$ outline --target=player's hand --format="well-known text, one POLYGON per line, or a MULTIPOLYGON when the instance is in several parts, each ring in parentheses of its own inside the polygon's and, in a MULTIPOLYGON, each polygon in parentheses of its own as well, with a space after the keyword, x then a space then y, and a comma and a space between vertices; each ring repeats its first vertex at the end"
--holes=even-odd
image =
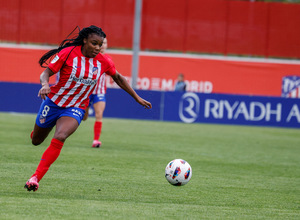
POLYGON ((45 84, 45 86, 44 84, 40 90, 39 89, 38 96, 40 97, 44 100, 45 100, 47 95, 49 94, 51 90, 50 89, 49 84, 45 84))
POLYGON ((144 106, 145 109, 151 109, 152 108, 152 104, 146 100, 145 100, 140 97, 138 97, 138 99, 136 101, 143 106, 144 106))

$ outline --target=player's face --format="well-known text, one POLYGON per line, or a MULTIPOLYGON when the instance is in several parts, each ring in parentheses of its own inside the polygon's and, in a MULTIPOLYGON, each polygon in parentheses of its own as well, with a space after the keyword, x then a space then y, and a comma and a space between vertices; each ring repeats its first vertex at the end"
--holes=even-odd
POLYGON ((181 81, 179 82, 184 81, 184 77, 181 75, 178 76, 178 81, 181 81))
POLYGON ((94 34, 90 34, 86 40, 86 38, 83 40, 84 44, 82 48, 82 53, 85 57, 92 58, 96 57, 100 51, 103 43, 104 38, 99 36, 100 35, 94 34))
POLYGON ((107 42, 107 38, 104 38, 102 46, 100 51, 101 53, 105 53, 108 46, 107 42))

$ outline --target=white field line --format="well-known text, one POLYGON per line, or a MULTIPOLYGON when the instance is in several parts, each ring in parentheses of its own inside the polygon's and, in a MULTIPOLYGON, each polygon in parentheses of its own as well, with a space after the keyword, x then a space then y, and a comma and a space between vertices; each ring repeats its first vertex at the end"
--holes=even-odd
MULTIPOLYGON (((142 56, 163 57, 178 58, 201 59, 211 60, 230 61, 244 62, 263 63, 270 63, 287 64, 291 64, 300 65, 300 60, 294 59, 287 59, 265 58, 261 58, 241 57, 233 56, 211 55, 205 55, 193 54, 181 53, 159 52, 151 52, 141 51, 139 54, 142 56)), ((46 46, 40 45, 24 44, 2 43, 0 43, 0 49, 3 48, 12 48, 29 49, 44 50, 48 50, 56 48, 55 46, 46 46)), ((122 50, 108 49, 107 52, 108 54, 131 55, 132 55, 132 51, 130 50, 122 50)))

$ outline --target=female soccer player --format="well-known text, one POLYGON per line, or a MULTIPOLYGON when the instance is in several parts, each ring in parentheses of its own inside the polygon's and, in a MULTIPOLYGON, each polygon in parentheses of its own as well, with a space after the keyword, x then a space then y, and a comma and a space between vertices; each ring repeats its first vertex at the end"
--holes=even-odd
POLYGON ((39 63, 43 68, 49 58, 55 55, 55 57, 40 76, 40 81, 42 86, 37 95, 44 99, 37 116, 33 132, 31 133, 32 143, 37 146, 42 143, 55 125, 56 130, 49 146, 43 154, 40 162, 35 172, 24 186, 30 191, 35 191, 39 188, 39 183, 48 170, 51 165, 58 157, 65 141, 71 134, 75 132, 82 120, 87 106, 89 102, 89 96, 92 92, 99 78, 104 72, 112 77, 115 82, 135 99, 140 104, 146 108, 152 108, 151 103, 141 98, 130 86, 122 75, 116 70, 113 62, 109 59, 100 53, 100 49, 106 36, 100 27, 90 26, 81 30, 76 38, 66 39, 62 42, 58 48, 49 51, 41 57, 39 63), (49 77, 60 71, 60 76, 58 82, 53 86, 49 87, 49 77))
MULTIPOLYGON (((83 119, 84 121, 88 118, 89 112, 89 108, 92 104, 93 105, 95 112, 94 134, 94 139, 92 145, 92 147, 97 148, 101 147, 101 141, 99 141, 101 133, 102 127, 102 123, 103 113, 105 109, 106 103, 106 98, 105 96, 106 92, 106 88, 105 73, 103 73, 98 81, 96 86, 93 92, 89 97, 90 101, 89 107, 87 108, 83 119)), ((107 38, 106 37, 103 41, 102 47, 101 48, 100 53, 105 54, 106 50, 108 46, 107 42, 107 38)), ((107 55, 105 56, 110 59, 112 58, 107 55)))

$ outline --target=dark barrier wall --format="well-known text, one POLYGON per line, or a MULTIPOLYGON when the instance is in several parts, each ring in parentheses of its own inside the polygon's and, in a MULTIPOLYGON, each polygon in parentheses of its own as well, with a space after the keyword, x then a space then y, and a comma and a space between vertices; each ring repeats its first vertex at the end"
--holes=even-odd
MULTIPOLYGON (((300 58, 300 4, 292 4, 221 0, 191 0, 187 1, 173 0, 143 0, 141 48, 145 50, 167 50, 185 52, 228 54, 239 54, 272 57, 283 57, 300 58)), ((132 48, 132 43, 134 4, 134 0, 54 0, 50 1, 42 0, 12 0, 8 1, 0 0, 0 41, 6 41, 32 43, 46 43, 57 44, 62 40, 78 25, 82 27, 94 24, 102 27, 108 35, 110 48, 132 48)))
MULTIPOLYGON (((188 123, 211 123, 226 124, 247 125, 270 126, 283 127, 300 128, 300 104, 298 99, 278 98, 250 96, 240 96, 211 94, 189 93, 172 92, 136 91, 144 98, 152 102, 154 108, 150 110, 144 109, 130 97, 127 93, 120 89, 108 89, 107 94, 107 106, 104 113, 104 117, 112 117, 134 119, 141 119, 171 121, 176 121, 188 123)), ((35 84, 11 83, 6 83, 0 82, 0 111, 12 112, 24 112, 37 113, 42 100, 36 96, 41 85, 35 84)))

